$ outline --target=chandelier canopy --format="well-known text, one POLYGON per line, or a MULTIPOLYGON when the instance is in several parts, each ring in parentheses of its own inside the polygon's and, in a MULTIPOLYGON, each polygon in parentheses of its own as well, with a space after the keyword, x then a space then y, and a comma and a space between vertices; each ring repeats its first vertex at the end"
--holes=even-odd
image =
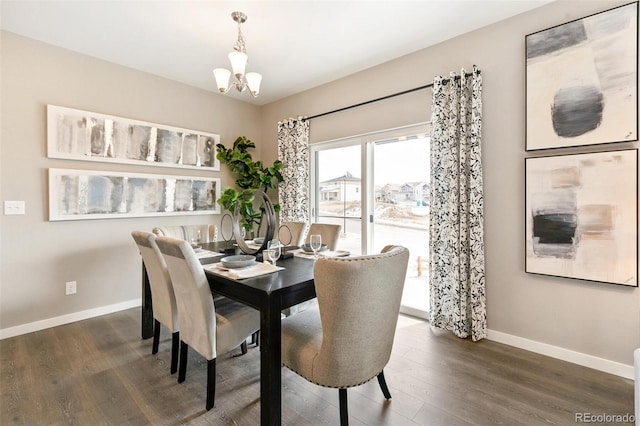
MULTIPOLYGON (((238 24, 238 38, 233 47, 234 50, 228 55, 235 78, 235 82, 233 84, 240 93, 248 87, 249 91, 253 97, 258 97, 262 76, 261 74, 254 72, 245 73, 248 56, 246 52, 245 40, 241 30, 241 24, 247 20, 247 16, 244 13, 236 11, 231 14, 232 19, 238 24)), ((218 89, 222 93, 226 93, 231 89, 230 81, 231 71, 224 68, 217 68, 213 70, 218 89)))

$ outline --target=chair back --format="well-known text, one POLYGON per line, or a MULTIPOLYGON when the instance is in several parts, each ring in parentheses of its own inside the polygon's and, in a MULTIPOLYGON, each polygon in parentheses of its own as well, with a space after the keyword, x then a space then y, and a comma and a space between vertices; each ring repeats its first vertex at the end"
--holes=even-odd
POLYGON ((289 245, 296 246, 301 246, 308 226, 306 222, 298 222, 284 221, 286 222, 281 222, 278 231, 278 239, 284 244, 288 243, 289 245))
POLYGON ((337 250, 338 241, 342 226, 340 225, 321 223, 312 223, 309 228, 305 241, 306 243, 310 243, 310 235, 315 234, 320 234, 322 239, 322 244, 326 244, 327 248, 330 250, 337 250))
POLYGON ((320 350, 313 364, 314 379, 325 386, 340 387, 354 386, 365 382, 378 375, 389 361, 391 353, 399 311, 409 256, 409 250, 401 246, 386 246, 380 254, 347 258, 321 258, 316 261, 314 269, 314 277, 322 327, 322 342, 320 350))
POLYGON ((218 229, 216 225, 212 224, 197 224, 195 225, 168 226, 153 228, 152 232, 158 236, 163 236, 181 239, 190 242, 197 231, 200 231, 200 243, 207 243, 217 241, 218 235, 218 229))
POLYGON ((173 287, 170 275, 165 261, 156 243, 156 235, 152 233, 141 231, 133 231, 131 234, 139 249, 147 272, 153 303, 153 312, 154 318, 167 327, 173 333, 179 331, 179 322, 177 306, 173 287))
POLYGON ((217 357, 216 344, 216 317, 213 299, 204 270, 193 249, 187 241, 169 237, 158 237, 156 241, 160 251, 164 257, 173 283, 178 310, 178 315, 181 327, 180 332, 180 339, 186 343, 208 360, 217 357))

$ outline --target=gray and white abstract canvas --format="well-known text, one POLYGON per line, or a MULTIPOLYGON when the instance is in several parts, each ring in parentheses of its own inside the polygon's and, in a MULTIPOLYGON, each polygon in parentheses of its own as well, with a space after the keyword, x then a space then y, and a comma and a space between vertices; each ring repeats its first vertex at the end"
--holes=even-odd
POLYGON ((215 178, 107 172, 50 168, 49 173, 49 221, 68 220, 175 215, 213 214, 221 212, 217 200, 220 195, 220 178, 215 178))
POLYGON ((638 140, 638 94, 637 83, 638 3, 636 2, 538 32, 526 36, 526 151, 534 150, 638 140))
POLYGON ((47 105, 48 125, 48 157, 55 158, 137 164, 220 171, 220 164, 216 157, 215 145, 220 141, 220 135, 113 116, 52 105, 47 105))
POLYGON ((526 272, 633 286, 638 286, 637 188, 638 168, 638 149, 533 158, 525 159, 526 184, 526 272))

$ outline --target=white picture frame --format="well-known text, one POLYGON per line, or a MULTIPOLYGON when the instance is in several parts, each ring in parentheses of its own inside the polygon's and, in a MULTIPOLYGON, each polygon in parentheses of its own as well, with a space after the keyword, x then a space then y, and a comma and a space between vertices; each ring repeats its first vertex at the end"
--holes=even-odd
POLYGON ((154 174, 49 168, 49 221, 167 216, 219 214, 221 209, 217 202, 220 197, 221 182, 219 178, 194 176, 162 175, 154 174))
POLYGON ((216 147, 220 142, 220 135, 216 134, 159 124, 54 105, 47 105, 47 156, 51 158, 143 165, 215 171, 220 171, 220 163, 216 156, 217 152, 216 147))

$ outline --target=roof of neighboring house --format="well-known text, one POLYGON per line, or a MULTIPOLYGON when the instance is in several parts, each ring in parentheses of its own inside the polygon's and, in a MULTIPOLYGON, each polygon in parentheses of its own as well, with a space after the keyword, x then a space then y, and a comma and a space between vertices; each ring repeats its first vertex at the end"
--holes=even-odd
POLYGON ((337 182, 359 182, 362 180, 358 177, 354 177, 351 173, 347 171, 345 175, 321 182, 321 185, 337 182))
POLYGON ((398 191, 400 190, 402 185, 401 184, 389 183, 391 184, 387 184, 382 187, 382 190, 387 191, 398 191))

